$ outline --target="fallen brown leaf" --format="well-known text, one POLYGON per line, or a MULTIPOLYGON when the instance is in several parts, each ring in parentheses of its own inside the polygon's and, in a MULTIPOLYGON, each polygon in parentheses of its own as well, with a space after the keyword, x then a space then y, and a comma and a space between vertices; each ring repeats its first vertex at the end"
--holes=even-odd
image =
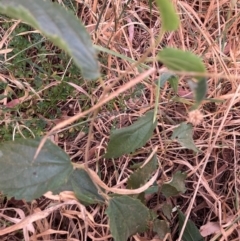
POLYGON ((202 226, 201 225, 200 232, 203 237, 206 237, 212 234, 213 234, 217 233, 221 231, 220 226, 218 222, 208 222, 208 223, 202 226))

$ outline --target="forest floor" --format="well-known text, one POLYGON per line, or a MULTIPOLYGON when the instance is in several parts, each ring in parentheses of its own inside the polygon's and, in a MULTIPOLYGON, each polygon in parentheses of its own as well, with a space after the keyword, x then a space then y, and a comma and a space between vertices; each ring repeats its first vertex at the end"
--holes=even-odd
MULTIPOLYGON (((147 111, 154 108, 156 89, 155 83, 159 76, 153 74, 145 80, 121 94, 101 107, 93 122, 91 116, 87 116, 51 136, 52 140, 67 152, 72 161, 80 164, 87 160, 89 167, 101 175, 103 181, 110 187, 125 187, 125 180, 132 173, 131 166, 144 161, 154 147, 158 147, 156 153, 161 165, 157 184, 169 180, 176 171, 187 172, 187 177, 185 182, 186 192, 175 197, 169 198, 167 202, 189 216, 206 240, 240 240, 240 210, 239 206, 240 170, 239 160, 240 150, 240 93, 239 89, 240 79, 240 4, 233 0, 215 0, 209 1, 184 0, 173 1, 181 20, 180 29, 165 34, 160 44, 153 49, 148 56, 150 60, 157 56, 158 52, 166 46, 191 51, 202 59, 209 74, 207 80, 208 86, 207 97, 214 101, 203 101, 200 109, 203 114, 203 121, 193 127, 193 139, 196 146, 200 151, 196 153, 180 146, 177 142, 171 140, 172 130, 180 123, 188 120, 188 113, 193 101, 193 95, 187 83, 188 77, 180 75, 176 94, 167 82, 160 91, 158 125, 150 141, 133 155, 125 155, 110 161, 104 158, 111 130, 128 126, 147 111)), ((101 82, 84 80, 69 56, 43 37, 40 33, 18 21, 0 15, 0 85, 1 119, 0 138, 2 142, 22 137, 29 138, 45 135, 56 125, 80 112, 88 109, 97 103, 102 94, 101 82)), ((86 27, 95 45, 113 51, 119 55, 99 51, 98 57, 101 67, 102 81, 109 86, 121 76, 121 80, 109 91, 113 92, 140 74, 139 69, 133 66, 129 59, 138 61, 155 40, 161 29, 161 20, 155 4, 147 0, 112 1, 96 0, 60 0, 55 1, 74 12, 86 27)), ((97 205, 88 206, 84 211, 76 205, 66 205, 34 223, 35 234, 28 240, 112 240, 104 207, 97 205)), ((58 201, 45 197, 29 202, 6 198, 3 195, 0 199, 1 214, 0 229, 7 227, 36 212, 44 210, 58 201)), ((147 206, 156 212, 158 216, 168 221, 171 231, 165 240, 177 240, 179 236, 177 212, 173 212, 168 220, 162 212, 162 207, 166 199, 159 192, 146 195, 147 206)), ((2 241, 25 240, 25 234, 21 229, 0 237, 2 241)), ((128 240, 162 240, 151 230, 144 233, 135 235, 128 240)), ((159 61, 145 61, 144 65, 162 70, 165 68, 159 61)))

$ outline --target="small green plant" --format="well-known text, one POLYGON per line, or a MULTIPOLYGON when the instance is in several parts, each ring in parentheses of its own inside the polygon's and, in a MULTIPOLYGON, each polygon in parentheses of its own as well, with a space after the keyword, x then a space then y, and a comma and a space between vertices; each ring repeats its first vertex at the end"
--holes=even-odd
MULTIPOLYGON (((113 237, 116 241, 125 241, 133 234, 143 232, 148 229, 154 230, 162 240, 170 231, 167 218, 171 218, 172 207, 165 203, 162 210, 167 219, 159 219, 157 215, 144 204, 144 193, 159 191, 167 198, 180 194, 185 192, 185 185, 186 173, 176 172, 173 176, 171 181, 162 183, 162 185, 157 184, 159 160, 156 155, 157 148, 149 151, 149 156, 145 162, 131 174, 127 182, 127 189, 110 188, 104 184, 96 174, 85 165, 78 165, 71 162, 69 156, 60 148, 50 141, 36 138, 37 139, 19 139, 2 143, 0 150, 0 190, 8 196, 30 201, 39 197, 49 191, 56 193, 66 190, 73 191, 80 202, 86 205, 94 204, 107 205, 106 213, 109 218, 110 229, 113 237), (44 145, 39 149, 40 144, 44 145)), ((96 57, 95 48, 104 50, 102 47, 92 45, 88 34, 81 23, 71 13, 66 11, 60 6, 49 1, 31 0, 1 0, 0 5, 0 12, 9 16, 20 19, 39 31, 56 45, 67 52, 73 59, 76 65, 80 67, 83 78, 92 80, 100 78, 99 66, 96 57)), ((200 58, 189 52, 171 48, 165 48, 159 52, 157 58, 170 70, 160 75, 156 85, 156 92, 159 93, 161 86, 168 80, 175 93, 178 85, 178 77, 172 71, 192 72, 195 79, 192 84, 195 95, 195 101, 192 107, 192 111, 198 111, 199 106, 205 97, 207 86, 206 80, 203 76, 206 71, 200 58)), ((157 116, 158 94, 156 94, 155 109, 147 112, 130 126, 112 131, 105 158, 116 158, 126 154, 134 153, 137 149, 143 147, 151 137, 157 125, 157 116)), ((162 30, 156 42, 160 42, 164 32, 176 30, 180 22, 173 6, 169 0, 157 0, 157 4, 162 18, 162 30)), ((192 125, 184 122, 174 129, 171 140, 177 140, 179 144, 196 152, 200 151, 194 144, 192 137, 192 125)), ((202 238, 199 232, 192 222, 188 221, 182 239, 186 241, 195 240, 200 241, 202 238)), ((178 210, 180 227, 184 223, 184 215, 178 210)), ((139 65, 144 71, 145 65, 139 65)))

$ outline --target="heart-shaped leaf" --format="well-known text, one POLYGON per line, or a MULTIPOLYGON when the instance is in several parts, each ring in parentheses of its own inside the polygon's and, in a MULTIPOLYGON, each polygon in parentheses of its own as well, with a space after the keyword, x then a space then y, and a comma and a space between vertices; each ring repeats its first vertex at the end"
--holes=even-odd
POLYGON ((32 139, 19 139, 14 141, 4 142, 0 147, 0 190, 9 196, 13 196, 17 199, 23 199, 30 201, 41 196, 48 191, 56 190, 60 186, 67 182, 68 178, 73 171, 73 167, 67 154, 60 148, 48 140, 46 142, 35 160, 34 157, 39 145, 40 140, 32 139))
POLYGON ((136 122, 129 126, 124 128, 119 129, 112 131, 111 135, 110 136, 110 141, 107 148, 107 152, 105 156, 107 158, 115 158, 119 157, 124 154, 128 154, 145 145, 146 143, 152 135, 155 128, 157 124, 157 121, 153 122, 154 113, 153 111, 149 111, 143 116, 139 118, 136 122))
POLYGON ((88 79, 95 79, 100 76, 98 63, 96 59, 96 54, 91 42, 90 37, 83 25, 80 22, 71 12, 66 10, 58 4, 51 2, 53 1, 35 0, 0 0, 0 13, 5 14, 13 18, 17 18, 23 21, 38 30, 56 45, 67 52, 74 60, 77 65, 81 68, 83 76, 88 79))
POLYGON ((149 210, 139 200, 126 196, 122 196, 118 197, 114 197, 109 201, 109 205, 106 211, 110 221, 110 230, 115 241, 127 241, 128 237, 136 233, 145 231, 147 227, 148 222, 150 218, 149 210))

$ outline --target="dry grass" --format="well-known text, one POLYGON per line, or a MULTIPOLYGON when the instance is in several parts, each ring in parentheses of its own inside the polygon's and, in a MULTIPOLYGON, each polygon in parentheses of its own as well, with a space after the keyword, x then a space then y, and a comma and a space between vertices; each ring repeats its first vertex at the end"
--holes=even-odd
MULTIPOLYGON (((219 235, 211 234, 204 240, 240 240, 239 215, 240 215, 239 202, 240 173, 239 162, 240 111, 239 106, 240 96, 239 87, 240 65, 240 7, 237 1, 224 0, 208 1, 183 0, 178 2, 176 6, 181 19, 181 26, 179 30, 165 35, 160 45, 152 48, 149 57, 154 61, 148 66, 162 70, 161 64, 154 60, 159 50, 166 46, 189 50, 202 57, 209 73, 207 97, 224 100, 223 102, 206 102, 200 107, 205 119, 200 124, 194 127, 194 139, 196 146, 202 151, 197 154, 182 148, 177 143, 169 141, 173 128, 181 122, 187 120, 189 105, 171 100, 173 93, 170 87, 166 85, 160 95, 158 126, 152 140, 133 157, 127 155, 113 161, 103 159, 112 126, 119 128, 130 124, 147 110, 154 107, 156 71, 147 70, 152 74, 144 82, 138 69, 126 60, 115 56, 99 53, 104 84, 92 84, 81 80, 81 87, 74 86, 74 95, 58 102, 62 112, 56 118, 51 118, 41 115, 47 123, 42 133, 48 132, 55 124, 58 130, 52 135, 52 139, 65 150, 76 163, 86 163, 95 171, 101 174, 102 180, 110 187, 123 187, 131 172, 130 166, 134 162, 144 161, 154 147, 158 147, 157 154, 161 164, 159 183, 169 179, 176 170, 187 171, 188 176, 186 184, 187 190, 184 195, 168 200, 174 206, 178 206, 199 227, 214 221, 218 226, 219 235), (77 115, 84 124, 78 129, 72 125, 65 129, 66 125, 70 123, 69 118, 77 115), (94 114, 87 119, 84 112, 91 107, 94 114), (111 97, 108 102, 104 97, 107 92, 111 97), (79 101, 79 95, 83 101, 79 101)), ((57 202, 52 195, 29 203, 22 201, 1 199, 1 208, 0 235, 6 227, 11 228, 0 240, 35 240, 111 240, 108 223, 104 208, 97 205, 86 208, 75 201, 66 201, 72 194, 64 193, 62 197, 64 201, 55 209, 50 206, 57 202), (33 235, 27 231, 36 231, 33 235), (22 227, 20 220, 25 220, 22 227)), ((158 12, 154 6, 151 12, 147 0, 133 0, 126 6, 122 0, 108 1, 93 0, 86 1, 76 0, 75 12, 84 23, 92 37, 94 44, 105 47, 138 61, 146 50, 152 45, 160 30, 161 23, 158 12)), ((31 84, 38 72, 34 72, 32 77, 27 78, 16 76, 10 71, 1 70, 0 75, 1 81, 9 86, 1 94, 13 93, 13 99, 26 103, 26 108, 20 109, 17 116, 10 110, 2 111, 1 124, 5 128, 10 126, 19 133, 23 129, 27 128, 22 119, 31 117, 31 113, 27 112, 34 104, 46 98, 46 90, 58 85, 67 74, 68 65, 65 65, 65 71, 55 69, 57 78, 48 79, 48 84, 35 91, 31 84)), ((19 22, 12 21, 10 29, 1 29, 0 53, 7 60, 12 31, 18 26, 19 22)), ((160 195, 150 195, 147 204, 161 216, 161 209, 164 198, 160 195)), ((167 240, 177 240, 178 236, 176 215, 174 213, 170 221, 171 233, 167 240)), ((179 96, 183 97, 190 92, 185 82, 187 77, 182 75, 179 84, 179 96)), ((155 240, 152 231, 141 235, 135 235, 130 240, 155 240)), ((53 61, 51 54, 56 55, 53 47, 49 45, 49 59, 53 61)), ((2 98, 1 105, 10 107, 8 98, 2 98)), ((30 36, 32 32, 27 32, 25 36, 30 36)), ((34 58, 34 51, 29 54, 34 58)), ((1 22, 8 21, 2 17, 1 22)), ((62 4, 68 2, 58 0, 62 4)), ((32 133, 31 127, 27 130, 32 133)), ((50 107, 49 112, 54 112, 50 107)))

